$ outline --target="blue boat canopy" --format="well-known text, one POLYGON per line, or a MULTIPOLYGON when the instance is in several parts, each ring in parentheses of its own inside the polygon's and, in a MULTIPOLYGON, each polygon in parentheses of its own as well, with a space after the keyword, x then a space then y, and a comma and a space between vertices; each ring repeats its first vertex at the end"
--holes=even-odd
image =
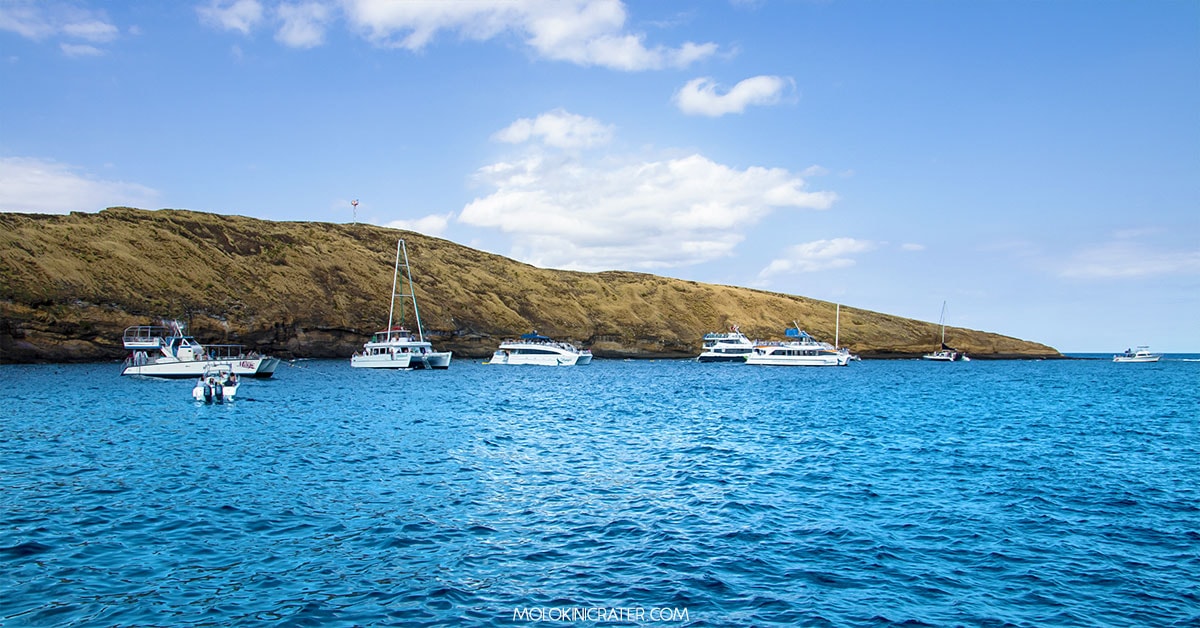
POLYGON ((522 335, 521 338, 524 340, 531 340, 548 341, 552 340, 549 337, 543 336, 534 331, 534 332, 522 335))
POLYGON ((805 338, 810 336, 804 331, 799 329, 791 328, 786 329, 786 337, 796 337, 805 338))

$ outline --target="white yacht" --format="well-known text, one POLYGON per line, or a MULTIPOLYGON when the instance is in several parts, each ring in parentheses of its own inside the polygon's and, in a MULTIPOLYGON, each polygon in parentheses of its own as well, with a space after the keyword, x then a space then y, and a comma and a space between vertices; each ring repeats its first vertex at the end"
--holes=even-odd
POLYGON ((784 366, 847 366, 852 357, 849 351, 837 348, 829 343, 817 341, 804 331, 797 328, 787 330, 787 336, 800 338, 799 340, 783 342, 760 343, 755 346, 752 353, 745 358, 746 364, 753 365, 784 366))
POLYGON ((228 365, 236 375, 262 378, 271 377, 279 363, 279 358, 261 355, 254 352, 246 353, 242 345, 203 345, 190 336, 184 334, 184 324, 179 321, 162 321, 162 325, 131 326, 125 329, 123 336, 123 345, 130 353, 124 362, 121 375, 135 375, 165 378, 195 378, 219 364, 228 365))
POLYGON ((1163 355, 1150 353, 1148 346, 1138 346, 1136 350, 1126 349, 1125 353, 1113 355, 1113 362, 1143 363, 1158 362, 1163 355))
POLYGON ((965 353, 951 347, 945 343, 945 327, 944 323, 945 313, 945 301, 943 303, 940 321, 941 331, 941 341, 940 348, 931 353, 922 356, 922 360, 933 361, 947 362, 960 361, 970 361, 970 358, 965 353))
MULTIPOLYGON (((435 352, 430 342, 424 340, 404 239, 398 240, 393 279, 392 295, 387 329, 375 333, 364 345, 363 351, 351 357, 351 366, 359 368, 414 369, 448 369, 451 360, 452 352, 435 352), (403 320, 404 302, 411 298, 416 326, 416 334, 402 326, 392 326, 397 297, 401 298, 400 316, 403 320), (397 292, 402 257, 408 288, 407 294, 397 292)), ((398 286, 402 292, 405 286, 401 282, 398 286)))
POLYGON ((728 333, 708 333, 703 338, 703 352, 696 358, 700 362, 744 362, 745 358, 753 352, 755 344, 739 331, 738 326, 733 325, 728 333))
POLYGON ((592 355, 589 350, 582 350, 567 342, 555 341, 534 331, 533 333, 525 334, 518 339, 503 341, 487 364, 500 365, 521 365, 564 366, 585 365, 591 363, 592 355))

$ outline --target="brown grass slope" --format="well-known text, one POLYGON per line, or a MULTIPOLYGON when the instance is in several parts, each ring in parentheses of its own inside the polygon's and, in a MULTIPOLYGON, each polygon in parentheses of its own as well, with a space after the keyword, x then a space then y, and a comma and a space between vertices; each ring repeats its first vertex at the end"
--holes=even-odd
MULTIPOLYGON (((368 225, 270 221, 189 211, 111 208, 95 214, 48 215, 0 214, 0 362, 95 360, 121 357, 120 334, 127 325, 149 324, 163 317, 184 319, 200 341, 237 343, 284 357, 344 357, 356 350, 370 333, 386 325, 397 237, 405 238, 424 328, 437 348, 453 350, 460 357, 487 357, 501 339, 533 330, 589 346, 601 357, 690 357, 698 353, 702 334, 737 324, 751 338, 778 339, 793 320, 820 339, 834 340, 835 305, 803 297, 626 272, 585 273, 542 269, 424 235, 368 225)), ((937 325, 843 306, 841 342, 863 356, 914 356, 937 347, 937 325)), ((948 327, 950 343, 978 357, 1060 357, 1051 347, 984 332, 948 327)), ((412 326, 412 310, 405 310, 405 322, 412 326)))

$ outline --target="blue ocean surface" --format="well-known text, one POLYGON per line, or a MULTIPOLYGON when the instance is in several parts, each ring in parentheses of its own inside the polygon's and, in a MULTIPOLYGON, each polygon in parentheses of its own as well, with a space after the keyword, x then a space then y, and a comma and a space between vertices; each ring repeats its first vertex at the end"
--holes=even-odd
POLYGON ((503 367, 457 359, 447 371, 384 372, 350 368, 347 360, 286 363, 270 380, 245 380, 234 403, 206 406, 190 399, 191 382, 122 378, 117 364, 3 366, 0 394, 0 626, 430 625, 1191 626, 1200 625, 1200 363, 1197 356, 1170 356, 1157 364, 1114 364, 1108 359, 948 363, 864 360, 843 368, 759 367, 686 361, 608 361, 575 368, 503 367))

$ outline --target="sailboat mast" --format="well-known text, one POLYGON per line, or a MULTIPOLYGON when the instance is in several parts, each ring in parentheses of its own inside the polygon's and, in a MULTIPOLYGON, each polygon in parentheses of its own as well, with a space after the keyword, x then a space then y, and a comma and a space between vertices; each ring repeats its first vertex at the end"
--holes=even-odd
POLYGON ((402 240, 398 240, 395 265, 394 270, 392 292, 389 309, 389 320, 387 330, 387 340, 390 342, 392 334, 394 308, 395 306, 397 278, 402 240))
POLYGON ((414 314, 416 321, 418 335, 418 339, 423 342, 423 332, 413 285, 406 246, 401 239, 401 246, 403 247, 404 263, 405 272, 408 280, 408 285, 409 293, 407 296, 412 299, 414 314))
POLYGON ((840 347, 840 303, 837 305, 835 323, 835 348, 840 347))
POLYGON ((944 347, 945 341, 945 328, 944 323, 946 303, 945 300, 943 303, 940 320, 941 332, 941 342, 944 347))

